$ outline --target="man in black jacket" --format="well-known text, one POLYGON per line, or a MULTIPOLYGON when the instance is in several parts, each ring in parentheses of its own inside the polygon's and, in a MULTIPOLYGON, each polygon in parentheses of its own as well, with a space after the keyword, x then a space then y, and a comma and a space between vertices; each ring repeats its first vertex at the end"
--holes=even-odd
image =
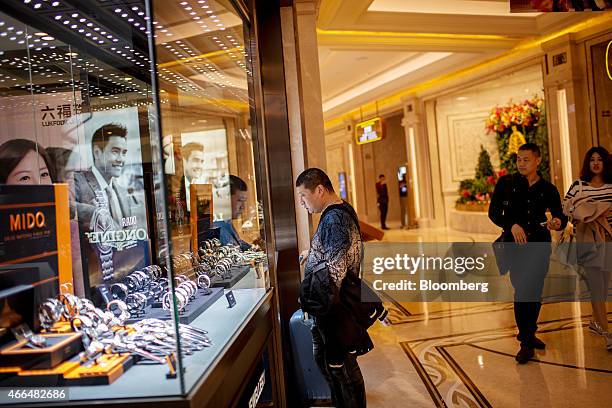
POLYGON ((531 142, 520 146, 517 156, 517 166, 519 173, 501 177, 495 187, 489 210, 489 218, 504 231, 498 241, 507 243, 503 254, 495 253, 499 257, 503 255, 504 261, 498 260, 498 265, 502 265, 500 273, 505 274, 509 269, 511 282, 515 290, 514 297, 514 314, 519 333, 517 338, 522 345, 515 358, 519 364, 526 364, 534 355, 534 348, 543 349, 546 345, 535 336, 537 329, 537 322, 541 306, 541 297, 545 278, 548 271, 551 251, 550 243, 551 239, 550 230, 560 230, 566 227, 567 219, 562 210, 560 195, 556 187, 541 177, 537 170, 541 162, 541 157, 539 147, 531 142), (548 221, 546 215, 548 209, 553 217, 548 221))
POLYGON ((376 183, 377 199, 377 204, 379 208, 380 214, 381 225, 381 229, 386 230, 389 228, 386 225, 386 220, 388 209, 389 196, 388 195, 388 190, 385 177, 382 173, 381 175, 380 173, 378 182, 376 183))
MULTIPOLYGON (((340 288, 344 279, 350 274, 359 275, 362 249, 360 232, 356 222, 357 217, 352 207, 337 196, 329 178, 321 169, 311 168, 301 173, 297 179, 296 186, 300 204, 310 213, 322 213, 317 230, 311 241, 311 247, 305 259, 305 275, 310 273, 321 263, 326 262, 330 277, 330 283, 340 288)), ((330 387, 334 404, 336 407, 361 408, 366 406, 365 388, 363 378, 356 358, 372 349, 373 345, 367 331, 357 323, 352 313, 338 302, 334 304, 325 316, 315 317, 315 323, 312 330, 313 338, 313 351, 317 364, 330 387)))

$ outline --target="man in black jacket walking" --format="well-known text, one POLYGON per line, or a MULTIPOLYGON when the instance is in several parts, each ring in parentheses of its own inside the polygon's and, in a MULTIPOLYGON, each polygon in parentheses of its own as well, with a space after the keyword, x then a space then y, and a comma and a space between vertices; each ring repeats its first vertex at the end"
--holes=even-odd
POLYGON ((533 357, 535 348, 541 349, 545 348, 545 344, 535 336, 541 304, 541 297, 545 278, 548 271, 551 251, 551 239, 550 230, 560 230, 566 227, 567 219, 562 210, 560 195, 556 187, 542 178, 537 170, 541 162, 541 155, 538 146, 532 143, 526 143, 520 147, 517 156, 517 166, 519 173, 501 177, 495 187, 489 210, 489 218, 504 231, 498 241, 510 244, 505 244, 503 253, 496 253, 501 274, 510 271, 510 280, 515 290, 514 297, 514 311, 521 347, 515 358, 519 364, 525 364, 533 357), (546 210, 551 212, 552 218, 547 221, 546 210))
MULTIPOLYGON (((322 213, 317 230, 311 241, 311 246, 305 259, 305 275, 310 273, 322 262, 326 263, 331 283, 340 288, 347 274, 359 275, 362 250, 361 237, 356 221, 357 217, 352 207, 337 196, 329 178, 321 169, 311 168, 301 173, 297 179, 296 186, 300 204, 310 213, 322 213)), ((315 318, 315 323, 312 330, 313 338, 313 353, 318 366, 330 386, 333 402, 336 407, 349 408, 362 408, 366 406, 365 388, 363 378, 356 358, 372 349, 373 345, 367 331, 356 322, 350 311, 336 303, 325 316, 315 318)))

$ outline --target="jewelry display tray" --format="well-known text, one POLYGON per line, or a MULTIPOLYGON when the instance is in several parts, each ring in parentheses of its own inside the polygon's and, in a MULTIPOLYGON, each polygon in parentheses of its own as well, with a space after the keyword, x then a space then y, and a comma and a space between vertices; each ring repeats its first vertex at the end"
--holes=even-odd
POLYGON ((246 275, 250 271, 251 265, 245 265, 243 266, 233 266, 230 270, 231 276, 227 278, 214 280, 212 284, 213 287, 218 287, 228 289, 232 287, 246 275))
MULTIPOLYGON (((189 324, 223 295, 223 288, 213 287, 208 295, 203 294, 202 289, 199 289, 195 299, 188 304, 183 312, 179 314, 179 319, 180 323, 189 324)), ((163 320, 170 320, 171 316, 170 312, 160 307, 153 307, 156 305, 146 306, 143 314, 133 318, 129 318, 126 323, 130 324, 148 318, 155 318, 163 320)))
POLYGON ((11 366, 16 366, 25 369, 50 369, 58 365, 76 354, 83 349, 82 345, 81 334, 77 333, 55 334, 57 333, 46 333, 41 335, 46 338, 48 345, 43 348, 32 348, 26 346, 27 341, 25 340, 14 342, 0 349, 0 366, 4 367, 11 366))
POLYGON ((17 367, 0 368, 0 387, 50 387, 83 386, 110 385, 122 376, 135 363, 135 358, 128 354, 105 354, 99 358, 100 365, 84 365, 80 363, 79 356, 75 356, 51 369, 33 369, 23 370, 17 367))

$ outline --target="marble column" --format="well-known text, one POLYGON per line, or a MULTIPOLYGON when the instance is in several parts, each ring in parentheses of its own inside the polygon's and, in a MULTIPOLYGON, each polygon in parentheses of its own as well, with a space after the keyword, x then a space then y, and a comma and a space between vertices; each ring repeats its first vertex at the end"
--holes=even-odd
POLYGON ((437 158, 430 155, 429 142, 427 134, 427 125, 423 111, 422 101, 414 97, 404 97, 402 101, 404 115, 402 125, 404 129, 407 154, 409 165, 408 172, 409 178, 410 218, 412 226, 427 227, 436 227, 444 225, 444 213, 443 200, 434 200, 434 196, 442 197, 442 188, 439 173, 431 170, 437 168, 437 158))
MULTIPOLYGON (((305 168, 316 167, 326 170, 325 142, 321 90, 318 60, 318 48, 316 28, 316 12, 317 0, 296 0, 292 7, 281 7, 281 19, 286 88, 291 139, 291 163, 294 181, 305 168)), ((296 195, 296 219, 298 235, 298 249, 301 251, 309 247, 310 239, 316 229, 319 219, 318 215, 309 216, 301 206, 296 195)))
POLYGON ((545 61, 544 83, 547 113, 548 133, 550 152, 551 179, 563 194, 567 189, 572 180, 578 177, 583 156, 589 148, 595 144, 591 129, 591 121, 586 71, 585 50, 584 42, 576 42, 572 33, 546 43, 542 45, 545 61))

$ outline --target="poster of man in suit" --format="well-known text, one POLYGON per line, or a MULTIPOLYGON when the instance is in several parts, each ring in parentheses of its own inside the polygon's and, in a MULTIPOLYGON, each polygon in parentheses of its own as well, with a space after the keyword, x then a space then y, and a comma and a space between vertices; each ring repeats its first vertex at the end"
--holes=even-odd
POLYGON ((95 112, 87 122, 83 123, 77 160, 80 164, 80 170, 74 172, 73 188, 75 205, 86 267, 91 287, 115 282, 133 270, 150 264, 150 247, 148 239, 148 232, 139 129, 137 108, 126 108, 108 111, 95 112))
POLYGON ((70 191, 70 211, 71 235, 75 281, 75 293, 84 295, 94 287, 111 284, 133 270, 150 264, 150 248, 143 174, 138 107, 94 111, 81 109, 80 94, 75 98, 73 93, 58 93, 53 95, 37 95, 33 105, 31 97, 14 96, 4 104, 4 109, 0 114, 0 145, 18 138, 35 142, 47 162, 53 183, 68 183, 70 191), (23 109, 28 106, 34 109, 23 109))

